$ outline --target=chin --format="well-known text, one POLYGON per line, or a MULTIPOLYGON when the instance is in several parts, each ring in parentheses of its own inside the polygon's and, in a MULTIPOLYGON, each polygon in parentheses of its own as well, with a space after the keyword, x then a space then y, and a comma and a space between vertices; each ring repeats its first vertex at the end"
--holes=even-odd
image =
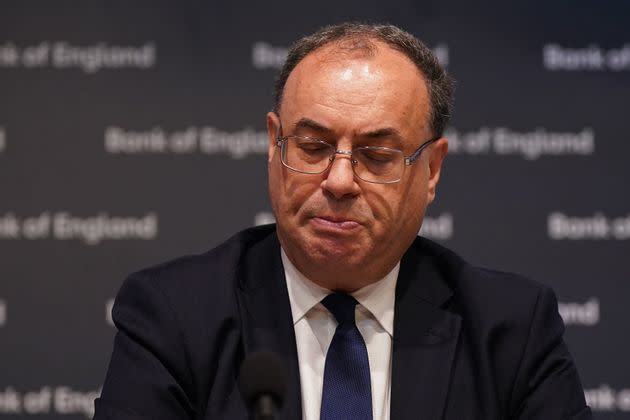
POLYGON ((320 263, 328 265, 335 264, 340 264, 346 267, 355 265, 360 266, 365 260, 366 251, 369 247, 356 240, 352 241, 347 239, 339 240, 339 238, 319 237, 305 240, 304 245, 304 250, 307 255, 315 259, 320 263))
POLYGON ((364 232, 355 232, 350 235, 344 233, 313 231, 308 225, 292 231, 279 230, 281 242, 289 255, 293 254, 292 249, 300 255, 293 256, 297 259, 303 259, 308 262, 326 267, 364 267, 369 250, 374 250, 374 245, 364 232))

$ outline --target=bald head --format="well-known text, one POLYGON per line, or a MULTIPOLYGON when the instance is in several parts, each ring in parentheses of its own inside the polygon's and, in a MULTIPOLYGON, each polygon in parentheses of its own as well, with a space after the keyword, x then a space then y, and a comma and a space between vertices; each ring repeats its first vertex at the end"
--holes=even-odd
POLYGON ((309 115, 317 115, 320 109, 333 107, 339 111, 340 117, 350 114, 355 115, 362 120, 357 126, 369 129, 377 121, 405 120, 414 122, 415 128, 430 130, 428 90, 423 76, 411 60, 402 53, 379 41, 371 41, 369 50, 361 48, 350 48, 346 42, 331 43, 309 54, 296 66, 287 79, 282 100, 292 105, 281 109, 281 113, 293 120, 292 111, 308 109, 309 115))
POLYGON ((412 35, 392 25, 371 25, 356 23, 344 23, 336 25, 325 27, 313 34, 297 41, 290 50, 284 65, 276 81, 274 111, 280 111, 285 94, 285 86, 291 74, 299 63, 312 53, 324 47, 335 46, 328 51, 334 52, 331 60, 353 57, 353 58, 368 58, 376 53, 383 44, 407 57, 423 77, 429 98, 428 122, 433 134, 437 137, 441 135, 451 115, 451 101, 453 86, 452 81, 441 66, 433 53, 422 42, 412 35))

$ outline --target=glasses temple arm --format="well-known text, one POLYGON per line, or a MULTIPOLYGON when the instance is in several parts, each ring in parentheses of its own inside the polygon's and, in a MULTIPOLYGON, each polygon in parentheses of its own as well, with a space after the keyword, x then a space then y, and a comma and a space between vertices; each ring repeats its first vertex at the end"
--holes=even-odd
POLYGON ((440 139, 441 137, 442 136, 437 136, 423 143, 410 155, 406 157, 405 158, 405 165, 409 166, 410 165, 415 162, 420 155, 424 149, 434 142, 440 139))

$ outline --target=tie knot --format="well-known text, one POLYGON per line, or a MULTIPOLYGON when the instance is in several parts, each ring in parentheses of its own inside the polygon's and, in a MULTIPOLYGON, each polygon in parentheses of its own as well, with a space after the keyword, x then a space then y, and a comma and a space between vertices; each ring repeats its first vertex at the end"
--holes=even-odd
POLYGON ((322 303, 333 315, 339 324, 341 324, 346 322, 355 323, 355 308, 358 302, 350 295, 338 293, 328 294, 322 301, 322 303))

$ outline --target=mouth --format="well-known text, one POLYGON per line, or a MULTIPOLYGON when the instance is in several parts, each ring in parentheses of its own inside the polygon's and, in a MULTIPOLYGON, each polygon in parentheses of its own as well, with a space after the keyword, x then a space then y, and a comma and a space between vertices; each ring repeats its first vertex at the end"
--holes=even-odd
POLYGON ((361 224, 356 220, 342 217, 332 216, 316 216, 311 219, 311 222, 318 228, 325 230, 350 231, 358 228, 361 224))

